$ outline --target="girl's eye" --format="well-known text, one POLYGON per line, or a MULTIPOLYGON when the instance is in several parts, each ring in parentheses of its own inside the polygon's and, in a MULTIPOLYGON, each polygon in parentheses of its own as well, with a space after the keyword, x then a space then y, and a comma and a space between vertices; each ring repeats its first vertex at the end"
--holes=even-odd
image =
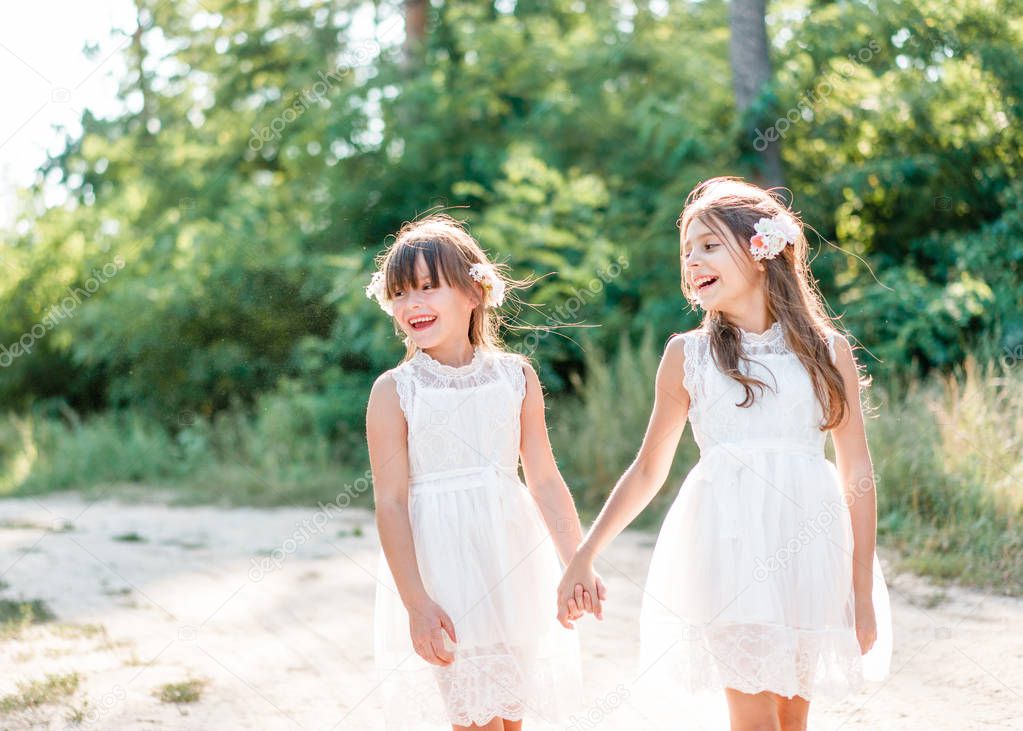
POLYGON ((706 242, 704 246, 705 251, 706 250, 710 250, 712 248, 717 246, 719 244, 712 242, 706 242))
POLYGON ((394 292, 393 298, 397 298, 402 296, 404 295, 404 291, 398 291, 394 292))

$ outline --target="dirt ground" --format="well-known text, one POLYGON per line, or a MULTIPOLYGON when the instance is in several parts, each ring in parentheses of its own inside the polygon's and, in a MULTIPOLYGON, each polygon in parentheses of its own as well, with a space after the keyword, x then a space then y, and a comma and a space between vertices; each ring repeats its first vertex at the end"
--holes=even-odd
MULTIPOLYGON (((106 499, 93 502, 71 493, 34 498, 0 500, 0 600, 42 601, 55 617, 0 636, 0 710, 26 681, 43 680, 48 673, 78 673, 79 682, 70 695, 49 698, 32 707, 0 712, 1 729, 377 729, 381 704, 372 667, 372 616, 379 545, 371 512, 359 509, 167 507, 163 504, 106 499), (165 684, 190 683, 198 698, 185 704, 161 699, 165 684)), ((956 588, 940 588, 917 576, 896 573, 885 560, 895 624, 895 647, 891 678, 838 705, 812 707, 810 729, 823 730, 1023 729, 1023 601, 956 588)), ((564 731, 666 728, 725 728, 723 698, 662 697, 659 704, 638 701, 629 673, 638 652, 638 611, 654 535, 629 531, 616 540, 598 566, 611 594, 603 623, 587 617, 580 625, 589 705, 564 731)))

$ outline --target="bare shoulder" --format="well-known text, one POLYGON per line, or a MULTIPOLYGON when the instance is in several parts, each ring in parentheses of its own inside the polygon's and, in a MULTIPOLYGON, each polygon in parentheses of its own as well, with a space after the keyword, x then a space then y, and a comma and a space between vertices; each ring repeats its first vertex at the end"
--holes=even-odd
POLYGON ((839 330, 829 330, 829 335, 835 347, 836 352, 841 351, 851 354, 853 349, 848 337, 846 334, 839 330))
POLYGON ((681 363, 685 361, 685 346, 687 341, 700 336, 705 332, 702 329, 698 328, 689 331, 673 334, 666 343, 663 360, 668 360, 677 361, 681 363))
POLYGON ((684 379, 686 360, 686 343, 692 338, 697 336, 702 330, 692 330, 687 332, 673 334, 666 343, 657 376, 657 385, 659 389, 667 389, 671 391, 676 391, 681 395, 685 394, 684 379))
POLYGON ((851 390, 862 386, 864 382, 861 372, 861 367, 855 356, 855 348, 846 334, 838 330, 833 330, 827 335, 830 339, 835 366, 841 375, 847 390, 851 390))
POLYGON ((396 379, 391 369, 378 376, 374 382, 369 396, 368 411, 373 412, 387 412, 395 409, 400 413, 400 403, 396 379))
POLYGON ((831 344, 835 356, 836 364, 841 367, 844 363, 854 362, 854 349, 847 335, 841 331, 836 329, 830 329, 827 334, 831 344))
POLYGON ((392 393, 397 394, 396 378, 393 374, 393 368, 379 375, 375 380, 371 390, 371 394, 375 394, 381 396, 387 393, 392 393))

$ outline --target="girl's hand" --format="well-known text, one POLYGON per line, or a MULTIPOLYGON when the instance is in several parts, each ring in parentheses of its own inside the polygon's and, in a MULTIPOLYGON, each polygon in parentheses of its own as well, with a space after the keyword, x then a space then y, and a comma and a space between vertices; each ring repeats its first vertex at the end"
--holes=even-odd
POLYGON ((857 598, 855 602, 855 619, 857 639, 861 650, 861 654, 866 654, 875 643, 877 636, 877 630, 875 613, 872 598, 867 597, 863 599, 857 598))
POLYGON ((564 627, 571 629, 575 627, 569 620, 579 619, 584 611, 590 611, 599 619, 603 619, 601 602, 607 599, 606 589, 600 577, 593 569, 592 561, 577 552, 568 564, 557 590, 558 620, 564 627))
POLYGON ((453 644, 457 642, 453 623, 447 613, 432 600, 427 599, 409 610, 411 640, 417 654, 432 665, 449 666, 454 660, 454 654, 446 648, 443 634, 445 631, 453 644))

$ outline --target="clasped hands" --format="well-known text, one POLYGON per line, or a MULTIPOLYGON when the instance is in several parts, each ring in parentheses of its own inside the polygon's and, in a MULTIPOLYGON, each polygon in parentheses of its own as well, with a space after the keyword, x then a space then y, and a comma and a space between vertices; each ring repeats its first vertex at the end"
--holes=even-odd
POLYGON ((599 620, 603 619, 602 602, 607 599, 607 591, 600 576, 594 570, 591 554, 577 551, 566 567, 557 590, 558 621, 566 628, 574 629, 573 621, 582 617, 586 612, 590 612, 599 620))

